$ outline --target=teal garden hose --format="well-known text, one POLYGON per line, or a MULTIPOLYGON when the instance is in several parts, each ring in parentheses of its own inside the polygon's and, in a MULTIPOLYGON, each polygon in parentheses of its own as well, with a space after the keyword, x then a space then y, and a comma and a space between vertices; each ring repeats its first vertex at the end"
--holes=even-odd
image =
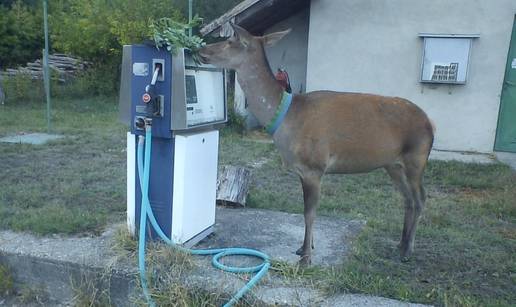
POLYGON ((139 228, 138 261, 141 283, 144 295, 147 301, 150 306, 155 306, 149 291, 146 274, 145 263, 146 223, 148 218, 153 228, 162 240, 173 247, 185 252, 195 255, 213 255, 212 260, 212 265, 221 270, 233 273, 256 273, 256 275, 227 302, 224 307, 232 306, 260 281, 267 272, 270 266, 269 257, 265 254, 256 250, 244 248, 197 249, 199 250, 189 249, 177 245, 164 234, 161 228, 158 224, 153 213, 148 196, 151 155, 152 132, 151 125, 145 125, 146 132, 145 137, 139 136, 137 159, 137 164, 142 194, 141 210, 139 228), (236 255, 251 256, 263 259, 263 262, 257 266, 247 267, 238 267, 226 266, 219 261, 221 257, 236 255))

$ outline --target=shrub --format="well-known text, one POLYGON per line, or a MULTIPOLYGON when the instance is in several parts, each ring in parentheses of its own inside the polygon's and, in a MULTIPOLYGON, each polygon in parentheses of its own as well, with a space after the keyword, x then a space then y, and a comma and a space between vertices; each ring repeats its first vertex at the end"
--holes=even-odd
POLYGON ((235 111, 234 95, 233 91, 229 90, 228 92, 227 101, 227 110, 228 116, 227 127, 231 130, 240 134, 244 134, 246 130, 246 118, 235 111))
POLYGON ((2 87, 4 91, 5 95, 5 103, 10 104, 18 104, 22 103, 38 101, 44 101, 44 88, 42 80, 33 79, 31 75, 27 74, 19 74, 10 78, 5 77, 2 81, 2 87))
MULTIPOLYGON (((102 65, 87 70, 72 78, 68 78, 65 83, 61 83, 56 73, 52 73, 51 86, 51 98, 76 98, 96 96, 113 96, 117 94, 118 88, 119 72, 117 67, 112 67, 108 65, 102 65)), ((1 86, 5 94, 5 103, 10 104, 45 103, 45 93, 43 80, 39 79, 33 79, 30 74, 19 74, 15 76, 3 78, 1 86)))
POLYGON ((53 97, 66 98, 76 98, 96 96, 112 96, 116 95, 118 90, 119 72, 118 67, 112 67, 114 66, 105 64, 94 67, 80 73, 74 78, 67 80, 67 82, 63 84, 58 83, 54 81, 51 91, 53 97))

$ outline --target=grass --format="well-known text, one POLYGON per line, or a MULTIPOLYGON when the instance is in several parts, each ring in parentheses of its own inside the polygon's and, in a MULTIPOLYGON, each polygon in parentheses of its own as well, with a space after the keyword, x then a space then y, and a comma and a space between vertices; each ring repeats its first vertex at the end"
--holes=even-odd
POLYGON ((136 257, 137 250, 138 246, 138 241, 132 236, 128 230, 125 225, 116 229, 114 238, 113 249, 117 255, 123 258, 131 259, 136 257))
MULTIPOLYGON (((183 307, 196 306, 216 306, 221 305, 222 296, 218 293, 210 293, 201 289, 194 289, 181 283, 185 278, 184 276, 196 268, 192 255, 174 248, 172 248, 164 244, 149 244, 147 254, 149 289, 152 298, 158 306, 179 306, 183 307)), ((140 299, 135 302, 139 306, 147 306, 146 302, 140 299)))
MULTIPOLYGON (((44 145, 8 144, 0 143, 0 200, 0 227, 21 231, 29 230, 38 234, 63 233, 100 232, 106 223, 113 218, 120 219, 125 211, 125 150, 124 127, 116 122, 116 106, 114 99, 104 98, 92 98, 67 101, 54 101, 53 124, 52 133, 65 134, 66 138, 54 141, 44 145)), ((46 131, 45 110, 44 104, 29 104, 27 105, 8 105, 0 106, 0 136, 28 132, 42 132, 46 131)))
MULTIPOLYGON (((219 306, 224 304, 229 298, 224 296, 219 293, 209 292, 203 289, 192 289, 192 287, 183 285, 180 281, 193 270, 197 268, 192 255, 161 243, 152 243, 147 246, 146 259, 150 294, 157 306, 179 306, 183 307, 198 306, 219 306)), ((137 240, 131 236, 125 227, 117 230, 115 235, 114 248, 118 256, 135 262, 138 245, 137 240)), ((135 306, 147 306, 147 302, 141 297, 134 299, 135 306)), ((241 302, 236 306, 250 306, 244 302, 241 302)))
POLYGON ((11 274, 9 269, 4 265, 0 264, 0 298, 4 296, 11 295, 14 289, 14 282, 11 274))
MULTIPOLYGON (((386 174, 381 170, 366 174, 341 176, 329 175, 324 178, 319 215, 368 220, 365 229, 356 240, 347 264, 329 269, 313 267, 306 270, 275 261, 273 271, 285 276, 310 280, 328 293, 358 292, 441 306, 508 306, 516 302, 516 174, 502 164, 484 165, 431 161, 425 173, 428 201, 417 232, 415 254, 410 262, 400 263, 396 247, 402 228, 402 201, 386 174)), ((39 234, 62 233, 99 233, 108 222, 122 220, 125 212, 125 128, 116 122, 115 98, 89 98, 54 102, 54 132, 65 134, 67 138, 40 146, 0 143, 0 228, 29 231, 39 234)), ((273 145, 255 137, 243 137, 228 130, 222 133, 220 149, 220 164, 243 165, 253 169, 253 182, 248 201, 249 206, 298 213, 302 212, 302 195, 299 180, 284 168, 273 145)), ((15 105, 8 104, 0 107, 0 136, 21 132, 45 131, 44 104, 15 105)), ((157 285, 156 298, 168 287, 169 297, 199 305, 219 300, 208 293, 185 293, 178 284, 157 285)), ((118 247, 131 255, 136 246, 134 241, 123 239, 118 247)))
POLYGON ((100 278, 91 276, 91 275, 81 271, 79 279, 71 279, 71 286, 73 294, 72 301, 73 306, 80 307, 101 307, 112 306, 110 299, 109 287, 104 286, 109 284, 106 280, 108 275, 106 274, 100 278))
POLYGON ((49 302, 47 293, 41 288, 32 288, 20 283, 15 286, 14 280, 11 271, 6 265, 0 264, 0 305, 5 304, 15 306, 19 304, 30 306, 36 305, 43 306, 49 302))
POLYGON ((49 300, 48 293, 42 288, 33 288, 26 286, 22 286, 18 294, 17 299, 18 299, 20 303, 29 305, 30 307, 30 304, 42 306, 47 305, 49 304, 49 300))

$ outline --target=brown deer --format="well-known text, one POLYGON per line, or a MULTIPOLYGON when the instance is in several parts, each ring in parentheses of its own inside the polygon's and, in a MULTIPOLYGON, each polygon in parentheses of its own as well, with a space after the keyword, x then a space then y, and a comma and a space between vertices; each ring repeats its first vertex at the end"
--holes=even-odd
MULTIPOLYGON (((313 225, 320 196, 321 176, 326 173, 343 174, 367 172, 384 167, 403 196, 405 201, 404 225, 399 246, 402 260, 407 260, 413 250, 416 227, 425 202, 425 193, 422 183, 422 177, 433 142, 434 134, 434 127, 427 115, 417 106, 406 99, 368 94, 325 91, 316 91, 293 96, 290 107, 278 129, 271 135, 280 153, 284 164, 300 176, 303 190, 304 203, 305 232, 303 245, 296 253, 301 256, 301 264, 310 264, 313 245, 313 225)), ((238 80, 248 100, 250 110, 264 127, 274 118, 284 90, 275 79, 265 55, 264 47, 274 44, 291 30, 273 33, 263 36, 253 36, 244 29, 236 25, 232 25, 234 32, 230 39, 203 47, 199 53, 202 61, 220 67, 236 70, 238 80)))

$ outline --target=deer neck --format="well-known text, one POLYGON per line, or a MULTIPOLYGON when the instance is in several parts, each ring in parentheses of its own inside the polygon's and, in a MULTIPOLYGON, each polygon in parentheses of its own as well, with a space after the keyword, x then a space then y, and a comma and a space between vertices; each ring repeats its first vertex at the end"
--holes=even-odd
POLYGON ((268 124, 274 116, 282 98, 283 89, 275 79, 265 55, 265 51, 256 60, 248 62, 240 66, 237 70, 237 79, 244 92, 247 99, 250 110, 260 123, 260 124, 264 126, 268 124))

